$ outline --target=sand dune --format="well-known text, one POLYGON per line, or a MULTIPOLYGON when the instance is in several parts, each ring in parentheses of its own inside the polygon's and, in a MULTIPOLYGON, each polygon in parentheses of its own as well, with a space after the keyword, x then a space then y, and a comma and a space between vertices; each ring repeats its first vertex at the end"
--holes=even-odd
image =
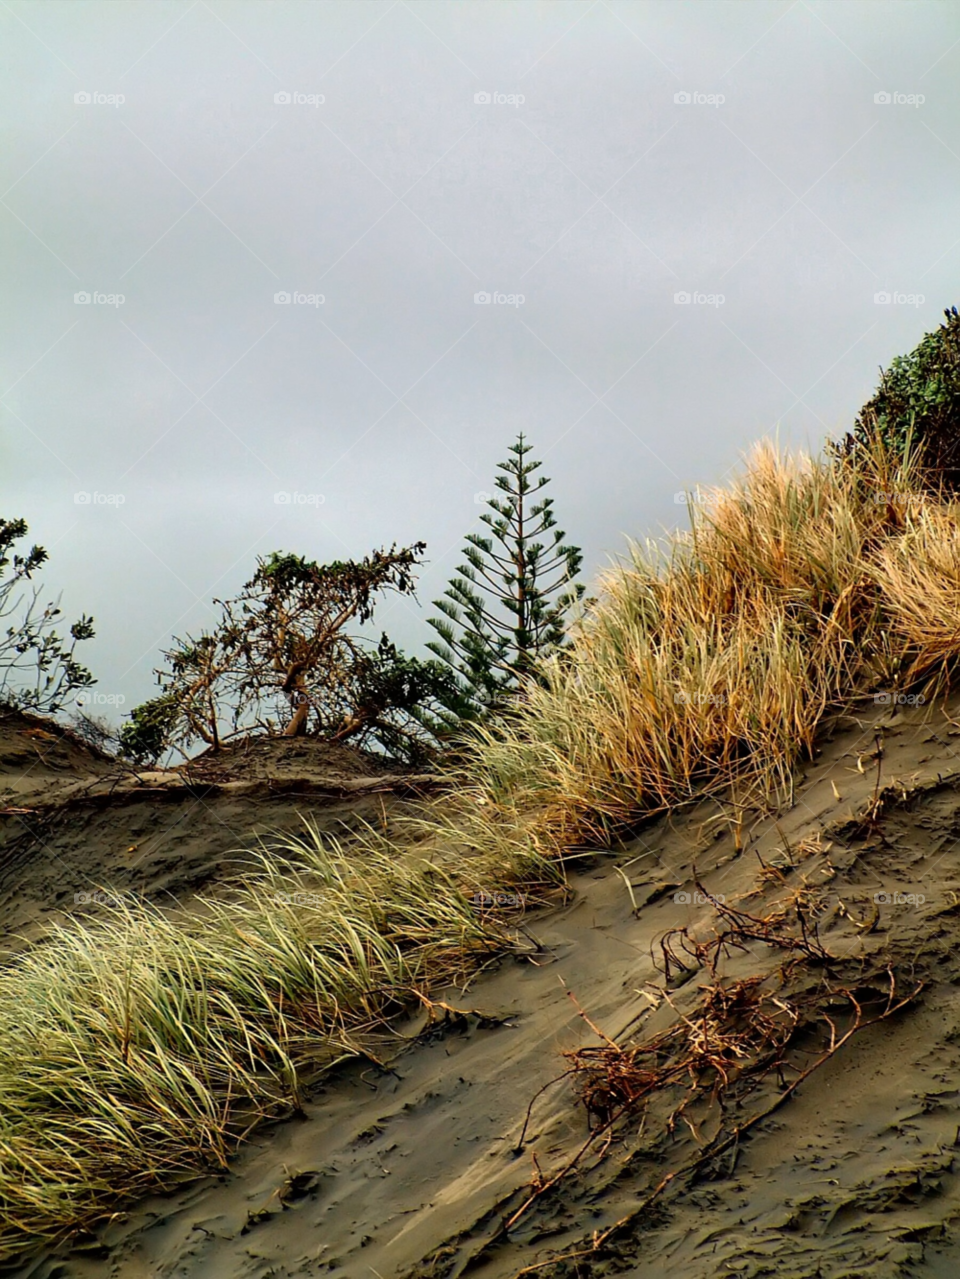
MULTIPOLYGON (((843 720, 799 782, 791 809, 757 823, 741 851, 715 803, 650 825, 621 852, 600 856, 570 882, 574 894, 564 907, 527 916, 530 947, 445 999, 463 1013, 427 1024, 424 1014, 397 1028, 396 1049, 386 1071, 361 1061, 337 1070, 311 1098, 306 1118, 262 1131, 224 1174, 141 1203, 89 1242, 9 1271, 25 1279, 295 1277, 319 1275, 405 1279, 463 1275, 507 1279, 565 1252, 581 1256, 531 1272, 542 1275, 827 1276, 955 1275, 960 1269, 960 1181, 954 1167, 960 1118, 960 1000, 960 732, 941 708, 929 713, 870 706, 860 721, 843 720), (673 927, 707 938, 717 919, 713 905, 692 901, 694 868, 706 893, 761 918, 803 884, 819 894, 816 924, 829 964, 798 963, 780 987, 786 999, 843 984, 858 991, 867 1018, 882 1010, 891 968, 901 997, 923 987, 899 1013, 861 1031, 717 1160, 684 1174, 724 1123, 730 1129, 775 1105, 782 1086, 772 1074, 722 1112, 705 1096, 669 1134, 663 1124, 677 1097, 659 1099, 586 1152, 577 1169, 504 1228, 530 1198, 535 1161, 545 1181, 572 1159, 588 1137, 587 1117, 568 1078, 550 1087, 534 1102, 522 1152, 516 1149, 531 1099, 568 1065, 560 1054, 597 1041, 567 992, 605 1033, 623 1044, 649 1039, 694 1007, 711 977, 704 968, 673 977, 666 1002, 659 940, 673 927), (646 1208, 636 1210, 673 1170, 680 1173, 646 1208), (598 1250, 591 1241, 621 1222, 598 1250)), ((232 840, 213 814, 235 804, 237 822, 254 809, 262 826, 303 807, 330 815, 371 803, 340 797, 316 810, 316 797, 283 798, 267 813, 260 793, 231 798, 220 792, 212 806, 194 809, 187 847, 226 848, 232 840)), ((185 807, 155 801, 63 815, 57 847, 73 857, 104 842, 104 814, 169 814, 185 807)), ((785 955, 760 940, 723 957, 720 970, 731 980, 776 973, 785 955)), ((826 1054, 828 1024, 812 1015, 788 1052, 787 1083, 826 1054)), ((149 861, 139 875, 193 876, 200 854, 178 852, 174 870, 149 861)), ((823 1003, 841 1035, 851 1024, 850 1007, 823 1003)), ((124 864, 100 852, 103 874, 124 864)))

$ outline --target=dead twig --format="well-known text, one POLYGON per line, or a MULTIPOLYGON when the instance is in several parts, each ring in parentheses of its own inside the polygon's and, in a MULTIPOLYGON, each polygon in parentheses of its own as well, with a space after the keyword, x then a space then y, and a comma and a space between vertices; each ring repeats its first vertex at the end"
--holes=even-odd
POLYGON ((800 930, 800 936, 786 930, 787 912, 779 909, 764 918, 726 904, 717 897, 708 894, 694 871, 693 881, 698 893, 714 905, 721 927, 715 927, 710 938, 701 940, 694 936, 686 926, 670 929, 660 940, 665 979, 669 982, 673 971, 689 971, 683 957, 694 962, 695 967, 707 967, 715 977, 720 957, 727 957, 732 949, 747 951, 749 942, 758 941, 814 962, 823 963, 833 958, 820 942, 815 923, 811 932, 801 911, 797 911, 800 930))

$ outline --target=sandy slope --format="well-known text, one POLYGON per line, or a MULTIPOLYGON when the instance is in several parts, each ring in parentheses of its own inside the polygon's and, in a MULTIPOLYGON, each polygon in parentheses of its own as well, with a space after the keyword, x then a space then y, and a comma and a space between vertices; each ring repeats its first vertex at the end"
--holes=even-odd
MULTIPOLYGON (((789 811, 758 823, 741 853, 714 805, 650 826, 624 853, 602 858, 571 882, 576 895, 564 908, 527 919, 542 949, 511 958, 450 999, 466 1014, 432 1030, 411 1021, 387 1073, 361 1063, 343 1070, 314 1097, 307 1119, 262 1133, 225 1175, 140 1204, 86 1250, 37 1259, 14 1272, 37 1279, 215 1279, 340 1277, 508 1279, 559 1252, 580 1251, 581 1258, 533 1272, 545 1276, 785 1276, 789 1279, 960 1274, 960 1180, 956 1166, 960 1097, 960 733, 939 709, 930 718, 871 706, 861 721, 841 727, 803 778, 789 811), (707 936, 716 917, 712 906, 675 902, 674 893, 690 890, 694 864, 707 890, 761 917, 801 879, 821 890, 820 938, 834 959, 824 969, 799 964, 785 989, 812 991, 837 973, 867 1000, 881 996, 890 964, 903 994, 922 981, 924 989, 901 1013, 859 1033, 717 1162, 674 1181, 647 1210, 625 1224, 600 1252, 590 1252, 591 1235, 630 1215, 665 1174, 689 1164, 720 1125, 718 1109, 704 1102, 667 1136, 664 1105, 619 1130, 604 1157, 586 1156, 578 1173, 539 1200, 507 1234, 501 1226, 528 1198, 534 1155, 546 1178, 574 1155, 588 1131, 569 1080, 548 1089, 534 1105, 524 1151, 515 1150, 528 1106, 536 1091, 563 1071, 562 1050, 597 1041, 566 994, 569 989, 607 1034, 648 1036, 667 1027, 677 1013, 640 992, 664 981, 655 963, 664 931, 684 924, 707 936), (872 828, 852 821, 878 794, 877 728, 883 731, 878 783, 883 816, 872 828), (873 906, 877 891, 924 895, 924 902, 873 906), (618 865, 625 868, 639 908, 635 916, 618 865), (760 869, 780 862, 780 877, 760 869)), ((774 971, 784 956, 753 941, 724 961, 729 979, 774 971)), ((827 1042, 822 1020, 803 1031, 793 1052, 794 1075, 820 1057, 827 1042)), ((703 968, 672 982, 671 998, 681 1013, 689 1011, 710 979, 703 968)), ((777 1101, 779 1085, 771 1076, 726 1121, 739 1122, 777 1101)), ((850 1023, 845 1008, 831 1010, 840 1034, 850 1023)))
POLYGON ((430 788, 435 779, 388 767, 370 755, 307 740, 274 739, 214 757, 204 756, 179 770, 134 772, 95 752, 47 719, 0 712, 0 923, 4 945, 13 949, 54 919, 97 913, 95 893, 111 889, 141 893, 160 906, 187 900, 194 891, 236 870, 237 850, 252 847, 260 836, 302 829, 301 814, 313 815, 323 829, 341 833, 360 819, 378 824, 406 796, 430 788), (85 892, 91 900, 78 903, 74 897, 85 892))

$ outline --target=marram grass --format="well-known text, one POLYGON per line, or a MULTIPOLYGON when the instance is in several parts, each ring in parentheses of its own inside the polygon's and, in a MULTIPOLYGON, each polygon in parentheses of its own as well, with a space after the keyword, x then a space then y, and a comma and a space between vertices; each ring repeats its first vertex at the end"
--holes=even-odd
POLYGON ((133 900, 120 899, 104 922, 55 928, 45 942, 0 970, 0 1258, 93 1224, 118 1200, 171 1185, 180 1177, 221 1166, 254 1124, 298 1108, 304 1080, 358 1050, 389 1016, 439 985, 461 980, 509 939, 478 914, 449 874, 434 864, 407 859, 371 834, 360 859, 309 830, 303 839, 289 841, 282 861, 264 851, 250 876, 223 900, 202 902, 198 913, 167 915, 133 900))

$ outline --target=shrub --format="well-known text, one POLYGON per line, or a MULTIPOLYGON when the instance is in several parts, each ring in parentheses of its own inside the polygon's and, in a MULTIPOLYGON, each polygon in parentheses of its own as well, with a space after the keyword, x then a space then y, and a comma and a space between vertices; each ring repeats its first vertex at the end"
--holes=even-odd
POLYGON ((438 807, 434 818, 448 840, 474 852, 504 850, 520 866, 527 855, 556 856, 571 846, 606 843, 638 820, 705 795, 733 790, 734 804, 770 803, 790 793, 794 766, 803 752, 812 752, 815 732, 825 712, 893 673, 905 647, 891 642, 883 612, 883 595, 871 566, 878 546, 902 533, 908 502, 876 501, 877 493, 910 492, 916 474, 876 442, 854 468, 837 458, 789 459, 764 446, 755 452, 743 476, 728 489, 704 492, 691 510, 692 526, 659 544, 633 548, 630 560, 605 576, 602 599, 588 613, 564 657, 546 662, 542 679, 500 723, 479 728, 455 796, 438 807))
POLYGON ((452 692, 452 678, 436 663, 404 657, 384 635, 378 646, 347 628, 369 622, 383 593, 413 594, 415 570, 425 546, 419 543, 409 548, 378 550, 362 560, 321 564, 279 551, 257 561, 256 571, 237 598, 219 602, 222 617, 212 632, 174 640, 163 669, 156 672, 163 694, 135 710, 122 733, 123 752, 136 759, 154 759, 171 745, 184 751, 199 740, 216 750, 229 738, 253 732, 314 735, 329 741, 346 741, 375 746, 402 759, 423 759, 434 745, 432 708, 452 692))
POLYGON ((0 520, 0 624, 8 622, 5 632, 0 635, 0 703, 51 715, 70 701, 76 690, 90 686, 96 682, 89 670, 77 661, 74 654, 78 643, 94 637, 93 619, 83 615, 69 627, 69 639, 62 637, 56 629, 61 612, 58 601, 40 605, 41 588, 33 583, 35 574, 48 558, 47 550, 35 544, 25 555, 12 549, 29 531, 24 519, 0 520))
POLYGON ((847 436, 847 448, 868 448, 876 431, 889 449, 902 457, 912 447, 921 447, 925 465, 936 473, 936 482, 942 481, 954 488, 960 484, 960 314, 954 306, 945 311, 946 322, 934 332, 926 335, 910 354, 894 358, 888 370, 881 371, 881 383, 876 393, 860 412, 852 436, 847 436))
POLYGON ((246 879, 193 914, 167 915, 131 898, 118 898, 104 922, 53 928, 48 940, 0 970, 0 1261, 39 1243, 58 1241, 105 1218, 119 1200, 172 1187, 186 1175, 224 1167, 228 1156, 259 1122, 299 1110, 305 1084, 342 1059, 376 1050, 387 1017, 428 998, 429 993, 464 978, 511 943, 507 934, 473 908, 457 881, 435 864, 412 860, 372 835, 361 860, 309 828, 303 838, 288 840, 277 857, 263 851, 246 879))
POLYGON ((167 750, 178 721, 178 707, 174 698, 167 695, 145 702, 132 710, 128 721, 121 730, 119 736, 119 752, 137 765, 156 763, 167 750))

